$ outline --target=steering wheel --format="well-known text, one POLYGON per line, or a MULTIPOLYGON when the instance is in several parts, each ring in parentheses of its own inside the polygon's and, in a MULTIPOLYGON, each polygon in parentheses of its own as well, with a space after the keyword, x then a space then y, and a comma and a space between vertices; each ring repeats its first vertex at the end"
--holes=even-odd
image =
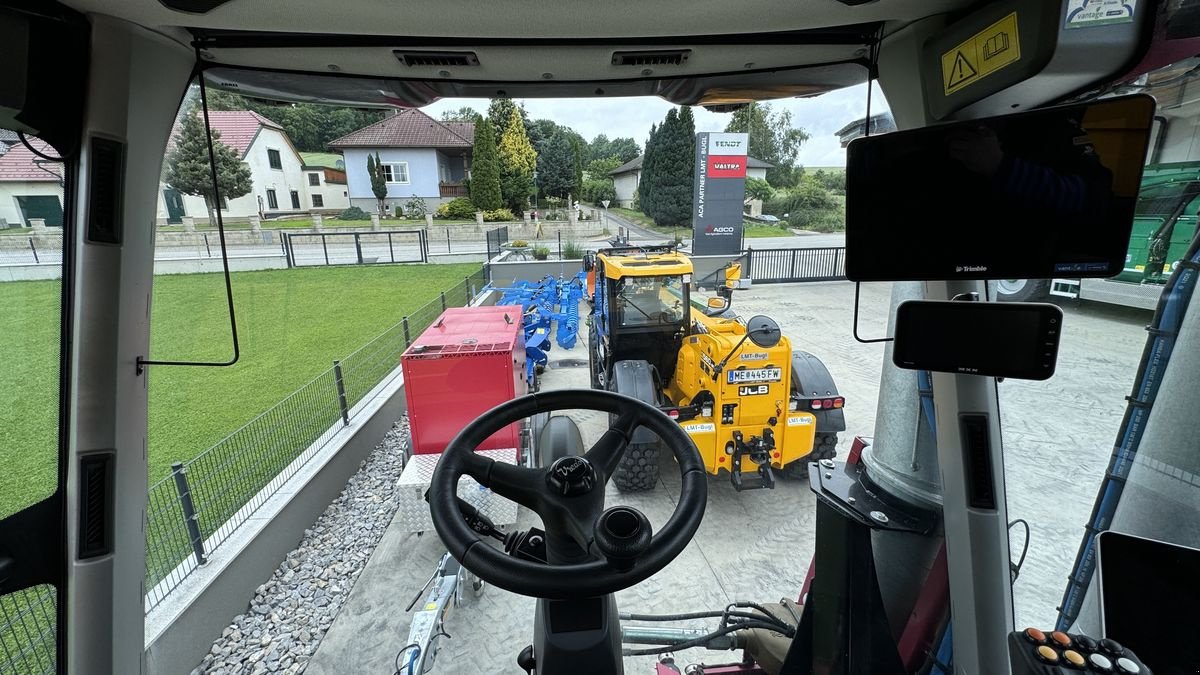
POLYGON ((470 571, 491 584, 522 595, 550 599, 573 599, 600 596, 630 587, 652 576, 680 554, 699 527, 707 501, 707 480, 700 454, 682 428, 657 408, 631 397, 600 390, 556 390, 519 397, 493 408, 462 429, 446 448, 432 477, 429 500, 434 528, 452 556, 470 571), (616 414, 616 421, 584 455, 560 457, 550 467, 532 469, 495 461, 473 451, 480 443, 507 425, 530 416, 566 409, 583 409, 616 414), (681 473, 681 489, 674 512, 660 531, 652 534, 647 518, 631 506, 604 507, 605 485, 615 471, 635 429, 643 425, 658 435, 673 454, 681 473), (516 559, 481 541, 464 520, 457 503, 458 480, 463 474, 473 477, 479 484, 540 514, 545 528, 548 565, 516 559))

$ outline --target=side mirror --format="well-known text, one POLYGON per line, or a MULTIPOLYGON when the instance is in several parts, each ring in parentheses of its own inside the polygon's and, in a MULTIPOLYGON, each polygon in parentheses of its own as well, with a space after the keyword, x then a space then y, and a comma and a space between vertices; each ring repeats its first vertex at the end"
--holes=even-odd
POLYGON ((724 310, 726 304, 725 300, 720 297, 711 297, 707 299, 706 306, 710 309, 724 310))
POLYGON ((756 315, 747 322, 747 331, 749 339, 760 348, 771 348, 780 342, 782 335, 781 329, 773 319, 764 315, 756 315))

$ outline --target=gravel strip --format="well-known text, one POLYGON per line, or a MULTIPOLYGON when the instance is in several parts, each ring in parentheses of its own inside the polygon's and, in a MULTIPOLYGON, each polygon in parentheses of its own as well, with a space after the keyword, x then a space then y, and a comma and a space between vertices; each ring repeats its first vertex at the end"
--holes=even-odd
POLYGON ((305 533, 300 545, 288 555, 269 580, 257 589, 246 613, 236 616, 191 675, 221 675, 275 673, 294 675, 303 672, 391 521, 397 507, 393 495, 409 442, 407 417, 402 417, 350 478, 343 492, 305 533))

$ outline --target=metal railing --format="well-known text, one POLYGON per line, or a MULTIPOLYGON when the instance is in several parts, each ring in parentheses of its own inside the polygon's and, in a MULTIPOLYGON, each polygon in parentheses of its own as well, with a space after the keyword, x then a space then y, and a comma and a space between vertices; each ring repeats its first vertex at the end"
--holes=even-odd
POLYGON ((421 229, 372 232, 322 233, 284 233, 285 249, 287 253, 289 267, 394 263, 419 263, 428 261, 429 248, 427 232, 421 229))
POLYGON ((486 232, 487 255, 489 261, 501 253, 503 244, 509 243, 509 230, 507 226, 501 226, 486 232))
POLYGON ((58 266, 62 264, 63 258, 63 240, 62 235, 56 232, 45 236, 9 234, 0 234, 0 264, 37 265, 48 264, 58 266))
POLYGON ((446 291, 381 334, 230 435, 188 462, 175 464, 170 475, 149 487, 146 533, 147 554, 145 611, 153 609, 220 546, 237 528, 356 415, 365 396, 399 366, 400 355, 445 308, 466 305, 487 282, 482 269, 446 291))
POLYGON ((825 248, 747 249, 745 253, 748 263, 747 275, 756 283, 780 283, 814 281, 845 280, 845 247, 827 247, 825 248))
POLYGON ((41 585, 0 596, 0 673, 26 675, 48 675, 56 672, 56 611, 57 591, 53 586, 41 585))

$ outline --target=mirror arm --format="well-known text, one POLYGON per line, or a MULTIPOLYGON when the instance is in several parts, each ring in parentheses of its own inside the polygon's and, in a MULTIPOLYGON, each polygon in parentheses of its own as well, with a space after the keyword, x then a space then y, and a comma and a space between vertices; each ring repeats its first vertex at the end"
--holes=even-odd
POLYGON ((750 336, 750 331, 748 328, 747 330, 741 339, 721 361, 714 366, 712 378, 714 382, 718 380, 719 375, 732 357, 750 336))

